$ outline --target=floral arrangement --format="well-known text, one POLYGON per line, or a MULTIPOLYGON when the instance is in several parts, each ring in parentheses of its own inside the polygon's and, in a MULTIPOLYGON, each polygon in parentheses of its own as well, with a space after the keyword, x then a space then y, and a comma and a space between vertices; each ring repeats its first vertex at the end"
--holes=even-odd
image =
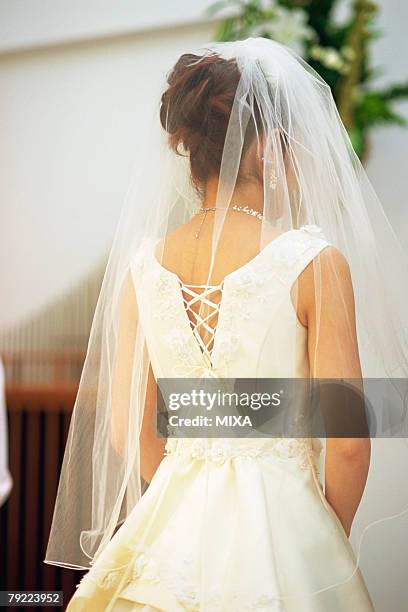
POLYGON ((216 40, 222 41, 242 39, 251 36, 260 36, 276 40, 289 46, 302 56, 325 80, 330 86, 341 117, 357 154, 363 159, 367 151, 367 136, 370 129, 377 124, 392 124, 407 125, 407 120, 395 111, 392 104, 395 100, 408 97, 408 81, 383 88, 375 87, 375 80, 381 72, 370 65, 370 46, 380 33, 374 25, 379 6, 372 0, 354 0, 350 5, 347 17, 341 21, 334 15, 339 0, 219 0, 208 9, 211 14, 216 14, 225 9, 232 9, 222 18, 215 35, 216 40))

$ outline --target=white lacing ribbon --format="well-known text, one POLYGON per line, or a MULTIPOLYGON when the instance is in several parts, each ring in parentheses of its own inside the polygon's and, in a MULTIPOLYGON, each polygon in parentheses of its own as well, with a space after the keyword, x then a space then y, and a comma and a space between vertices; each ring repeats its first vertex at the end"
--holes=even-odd
POLYGON ((180 281, 184 305, 189 318, 193 333, 204 356, 208 365, 207 369, 211 369, 211 352, 213 345, 222 296, 223 282, 216 285, 199 285, 185 284, 180 281), (220 292, 220 299, 217 303, 210 297, 216 292, 220 292), (201 315, 201 311, 202 305, 209 310, 203 316, 201 315), (198 313, 194 308, 195 304, 199 304, 199 308, 198 313), (204 339, 208 333, 208 340, 204 339))

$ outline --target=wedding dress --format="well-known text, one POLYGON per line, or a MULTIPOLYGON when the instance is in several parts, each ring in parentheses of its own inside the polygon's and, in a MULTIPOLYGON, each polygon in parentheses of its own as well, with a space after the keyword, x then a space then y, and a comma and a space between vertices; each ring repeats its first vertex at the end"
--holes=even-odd
MULTIPOLYGON (((325 497, 319 477, 319 464, 322 446, 317 438, 270 438, 234 439, 168 438, 164 457, 147 490, 81 581, 67 609, 71 612, 78 610, 228 612, 368 612, 374 609, 351 546, 339 519, 325 497)), ((226 276, 220 285, 197 288, 183 284, 175 273, 163 267, 156 258, 154 241, 145 239, 132 261, 131 270, 138 306, 155 377, 266 377, 308 377, 307 330, 298 320, 291 298, 291 288, 300 274, 329 244, 317 226, 305 226, 281 234, 270 242, 252 259, 226 276), (204 300, 217 311, 217 321, 210 342, 202 343, 202 320, 191 320, 192 300, 204 300), (297 342, 290 342, 292 333, 297 333, 297 342), (216 290, 220 295, 219 301, 214 298, 216 290), (265 346, 265 328, 269 330, 265 346)))

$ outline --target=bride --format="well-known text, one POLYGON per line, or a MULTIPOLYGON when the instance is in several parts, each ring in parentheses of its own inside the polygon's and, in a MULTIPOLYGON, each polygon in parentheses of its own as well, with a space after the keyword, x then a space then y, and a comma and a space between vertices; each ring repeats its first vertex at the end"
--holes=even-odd
MULTIPOLYGON (((375 609, 348 537, 366 486, 370 460, 370 437, 327 437, 324 452, 317 436, 261 433, 254 427, 249 435, 201 430, 188 436, 169 426, 165 439, 156 432, 159 396, 166 384, 180 392, 182 380, 193 379, 195 387, 206 381, 348 379, 361 388, 363 377, 406 376, 407 348, 402 335, 405 292, 401 285, 403 261, 380 205, 351 146, 326 83, 292 51, 274 41, 254 38, 231 43, 215 43, 181 56, 170 71, 149 136, 144 165, 129 190, 98 301, 66 449, 46 562, 87 570, 67 610, 214 611, 367 612, 375 609), (401 271, 397 279, 386 272, 391 264, 401 271)), ((379 520, 393 514, 384 505, 379 520)))

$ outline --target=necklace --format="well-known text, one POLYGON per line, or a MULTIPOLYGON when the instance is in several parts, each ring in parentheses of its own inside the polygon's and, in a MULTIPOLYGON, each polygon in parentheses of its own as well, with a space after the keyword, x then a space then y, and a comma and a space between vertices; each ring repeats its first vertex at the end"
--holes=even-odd
POLYGON ((203 219, 198 230, 195 234, 195 238, 199 238, 200 231, 206 216, 206 212, 214 212, 218 210, 233 210, 237 212, 241 212, 257 218, 262 221, 264 217, 262 213, 259 212, 254 209, 249 207, 246 205, 242 206, 238 205, 234 205, 228 208, 210 207, 200 207, 196 209, 195 213, 204 213, 203 219))

